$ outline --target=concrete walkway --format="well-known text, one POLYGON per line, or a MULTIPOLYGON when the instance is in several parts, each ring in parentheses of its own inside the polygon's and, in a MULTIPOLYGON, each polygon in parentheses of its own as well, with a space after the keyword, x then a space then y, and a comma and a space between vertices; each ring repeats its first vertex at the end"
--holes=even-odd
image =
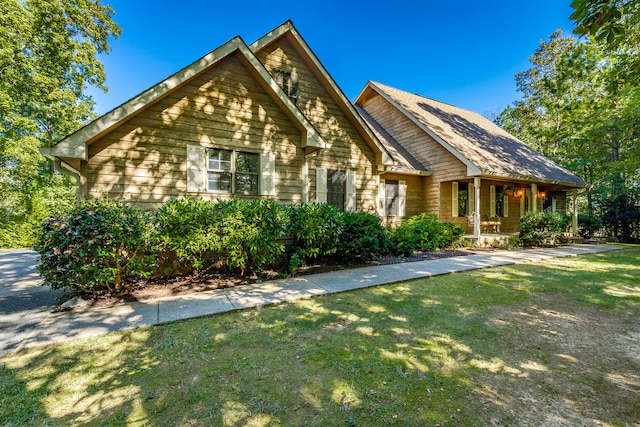
MULTIPOLYGON (((119 330, 155 325, 167 322, 255 307, 408 280, 483 268, 623 249, 619 246, 607 245, 574 245, 557 248, 483 252, 471 255, 416 262, 352 269, 265 282, 260 284, 247 285, 138 302, 124 303, 116 306, 78 311, 51 313, 51 305, 35 307, 31 305, 19 306, 21 299, 34 294, 33 283, 40 285, 36 275, 30 274, 22 282, 14 275, 5 272, 21 270, 3 265, 3 256, 6 252, 0 253, 0 288, 5 289, 0 295, 0 353, 46 344, 80 339, 119 330)), ((36 257, 32 252, 19 253, 20 261, 29 266, 28 257, 36 257)), ((43 287, 39 286, 38 292, 42 292, 43 287)))

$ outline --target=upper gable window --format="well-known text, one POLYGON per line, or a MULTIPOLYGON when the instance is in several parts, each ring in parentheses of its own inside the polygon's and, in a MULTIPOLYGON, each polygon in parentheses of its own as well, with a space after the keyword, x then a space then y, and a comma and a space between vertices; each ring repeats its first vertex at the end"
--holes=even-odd
POLYGON ((274 78, 277 83, 289 97, 293 102, 293 103, 297 105, 298 98, 299 94, 298 90, 299 82, 299 75, 294 71, 289 71, 282 69, 274 69, 274 78))

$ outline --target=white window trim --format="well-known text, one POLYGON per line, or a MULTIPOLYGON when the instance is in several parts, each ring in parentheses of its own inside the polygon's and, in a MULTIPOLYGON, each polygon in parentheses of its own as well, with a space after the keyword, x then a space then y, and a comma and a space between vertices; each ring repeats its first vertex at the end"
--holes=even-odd
POLYGON ((187 145, 186 149, 187 159, 186 165, 187 183, 187 193, 204 193, 252 197, 267 196, 274 196, 276 176, 275 169, 275 155, 271 153, 266 153, 223 146, 219 147, 205 147, 198 145, 187 145), (224 150, 232 152, 231 159, 232 168, 230 172, 232 175, 232 186, 231 191, 211 190, 208 189, 208 163, 209 157, 208 150, 224 150), (256 194, 235 193, 236 163, 236 157, 239 152, 258 155, 258 189, 256 194))

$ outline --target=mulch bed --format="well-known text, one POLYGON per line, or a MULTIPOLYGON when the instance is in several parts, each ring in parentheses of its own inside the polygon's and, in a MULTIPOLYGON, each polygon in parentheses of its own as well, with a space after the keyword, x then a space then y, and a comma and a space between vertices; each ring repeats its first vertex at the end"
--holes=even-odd
MULTIPOLYGON (((115 296, 109 293, 99 295, 83 296, 90 301, 86 308, 110 306, 127 301, 141 301, 218 289, 230 288, 235 286, 256 283, 286 277, 275 271, 264 271, 260 277, 244 277, 224 275, 217 273, 205 273, 194 275, 188 275, 171 278, 158 278, 143 280, 128 285, 128 290, 126 294, 115 296)), ((445 250, 433 252, 417 252, 411 257, 398 257, 388 256, 370 262, 354 263, 347 264, 335 262, 326 262, 313 264, 298 268, 297 276, 301 276, 348 269, 373 266, 415 262, 461 256, 471 255, 478 250, 461 250, 445 250)))

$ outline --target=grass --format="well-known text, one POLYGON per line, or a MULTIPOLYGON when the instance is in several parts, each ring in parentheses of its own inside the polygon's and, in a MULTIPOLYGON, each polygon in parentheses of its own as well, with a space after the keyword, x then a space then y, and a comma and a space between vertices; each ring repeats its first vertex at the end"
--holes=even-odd
POLYGON ((72 344, 49 346, 0 357, 0 425, 73 425, 368 426, 377 425, 412 426, 549 425, 640 425, 640 325, 640 248, 634 247, 621 251, 455 274, 180 322, 150 328, 116 333, 72 344))

